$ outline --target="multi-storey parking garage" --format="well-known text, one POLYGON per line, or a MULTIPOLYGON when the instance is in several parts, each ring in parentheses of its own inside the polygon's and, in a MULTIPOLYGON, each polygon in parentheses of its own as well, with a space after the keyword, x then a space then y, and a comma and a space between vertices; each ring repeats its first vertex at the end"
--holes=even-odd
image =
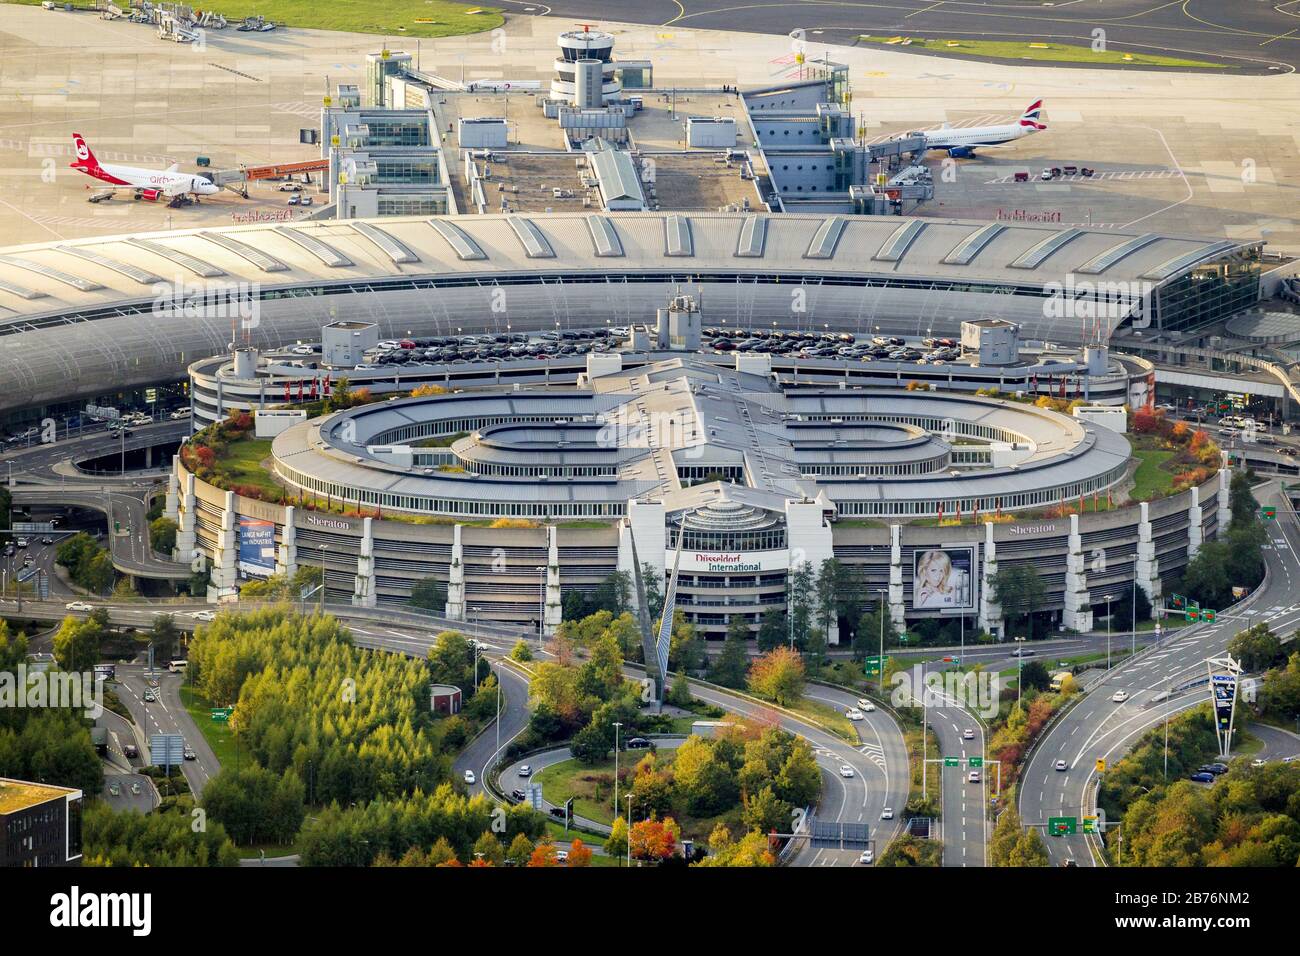
MULTIPOLYGON (((1000 562, 1030 561, 1049 586, 1046 605, 1067 627, 1088 627, 1093 602, 1136 579, 1152 597, 1225 518, 1224 477, 1157 502, 1054 518, 1070 500, 1125 502, 1132 466, 1124 439, 1103 429, 1020 403, 977 398, 975 389, 1032 390, 1049 358, 1006 367, 874 365, 773 355, 758 367, 719 354, 666 355, 645 348, 604 363, 563 357, 341 371, 397 394, 425 382, 464 392, 426 401, 400 400, 290 427, 276 438, 269 466, 285 491, 277 503, 243 497, 197 480, 178 465, 169 507, 181 524, 177 559, 211 561, 214 599, 234 598, 240 576, 323 564, 331 596, 364 604, 405 602, 415 581, 431 576, 446 584, 448 614, 556 626, 565 589, 592 590, 612 572, 649 564, 661 573, 680 538, 682 607, 710 635, 783 599, 791 567, 835 556, 850 568, 865 600, 885 600, 896 619, 960 614, 997 630, 1002 619, 987 583, 1000 562)), ((232 375, 221 358, 234 343, 269 354, 317 337, 328 322, 374 323, 385 337, 557 331, 646 323, 676 291, 692 291, 708 324, 901 335, 955 334, 962 320, 995 316, 1018 324, 1028 339, 1099 345, 1122 323, 1157 335, 1225 316, 1257 299, 1259 245, 1053 226, 814 215, 554 214, 267 225, 30 245, 0 253, 0 399, 5 411, 193 377, 196 422, 277 403, 286 384, 332 373, 275 360, 232 375)), ((1057 375, 1086 378, 1096 401, 1133 400, 1141 363, 1096 363, 1051 359, 1057 375)))
POLYGON ((1094 587, 1125 588, 1134 578, 1152 598, 1224 519, 1227 474, 1168 499, 1102 511, 1099 501, 1122 505, 1133 480, 1130 446, 1121 434, 1026 402, 928 390, 783 384, 760 360, 729 368, 689 352, 624 370, 615 353, 594 357, 576 383, 535 388, 491 385, 441 395, 394 399, 291 424, 276 435, 266 464, 284 490, 276 504, 205 486, 179 464, 167 505, 181 525, 177 554, 187 559, 195 547, 212 560, 215 597, 233 596, 240 576, 323 564, 336 597, 363 605, 406 602, 415 581, 431 576, 446 586, 448 614, 556 627, 565 590, 591 591, 613 572, 666 574, 680 560, 679 605, 707 636, 720 637, 735 614, 756 626, 763 610, 786 602, 792 569, 834 557, 849 567, 862 601, 884 600, 897 620, 966 615, 996 631, 1002 616, 989 583, 1000 562, 1031 561, 1049 587, 1047 605, 1067 627, 1089 628, 1094 587), (1064 514, 1081 500, 1095 513, 1064 514))

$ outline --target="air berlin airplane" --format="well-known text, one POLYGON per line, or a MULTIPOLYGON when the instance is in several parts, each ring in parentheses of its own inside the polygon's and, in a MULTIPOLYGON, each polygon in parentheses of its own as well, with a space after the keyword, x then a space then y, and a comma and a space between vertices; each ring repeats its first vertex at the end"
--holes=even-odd
POLYGON ((132 190, 145 199, 172 198, 185 194, 212 195, 220 191, 220 187, 202 176, 178 172, 178 164, 173 164, 169 169, 162 171, 119 165, 100 165, 80 133, 73 133, 76 160, 69 166, 116 189, 132 190))

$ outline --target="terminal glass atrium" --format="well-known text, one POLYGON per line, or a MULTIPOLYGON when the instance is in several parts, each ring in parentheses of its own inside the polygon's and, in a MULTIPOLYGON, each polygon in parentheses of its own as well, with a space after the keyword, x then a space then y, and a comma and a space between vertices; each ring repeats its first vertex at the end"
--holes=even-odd
POLYGON ((1159 326, 1163 331, 1187 331, 1221 321, 1257 303, 1259 296, 1261 245, 1254 245, 1230 251, 1217 258, 1201 263, 1157 290, 1157 314, 1159 326))

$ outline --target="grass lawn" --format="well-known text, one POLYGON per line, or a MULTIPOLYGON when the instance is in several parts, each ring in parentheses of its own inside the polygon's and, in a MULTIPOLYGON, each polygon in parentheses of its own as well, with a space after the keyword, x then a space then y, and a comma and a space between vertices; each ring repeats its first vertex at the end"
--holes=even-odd
POLYGON ((865 42, 890 46, 903 51, 916 48, 958 56, 975 56, 1014 60, 1029 60, 1047 62, 1091 64, 1109 64, 1224 69, 1224 65, 1174 57, 1119 50, 1095 51, 1089 46, 1056 43, 1013 41, 926 39, 915 37, 891 37, 860 35, 858 39, 865 42), (902 44, 903 39, 911 41, 906 45, 902 44))
POLYGON ((274 481, 269 471, 261 463, 271 455, 272 440, 249 438, 232 443, 216 462, 215 469, 222 479, 222 483, 231 487, 239 485, 253 486, 267 493, 273 498, 278 500, 283 491, 282 487, 274 481))
MULTIPOLYGON (((269 20, 292 27, 385 35, 396 41, 391 48, 401 49, 400 40, 406 37, 439 37, 481 32, 502 26, 504 18, 498 8, 434 0, 387 0, 383 4, 365 0, 335 0, 327 4, 304 0, 223 0, 211 7, 231 21, 231 29, 246 16, 262 15, 269 20)), ((4 0, 38 6, 41 0, 4 0)), ((74 0, 74 6, 92 8, 92 4, 74 0)))
POLYGON ((851 721, 846 718, 843 711, 827 704, 805 698, 795 704, 789 705, 787 709, 807 717, 825 726, 837 735, 848 741, 856 743, 858 738, 851 721))
MULTIPOLYGON (((575 798, 574 811, 578 816, 607 825, 612 824, 614 816, 611 806, 614 761, 612 757, 601 763, 589 766, 570 759, 535 772, 534 780, 542 786, 545 799, 553 804, 562 804, 571 797, 575 798), (590 778, 600 776, 609 778, 609 786, 600 785, 590 778), (602 791, 598 800, 597 794, 598 788, 602 791)), ((624 752, 619 758, 619 769, 631 769, 645 755, 644 751, 624 752)), ((658 754, 660 768, 670 765, 675 752, 661 749, 658 754)))
POLYGON ((1134 500, 1147 501, 1168 495, 1172 489, 1174 476, 1164 469, 1164 465, 1176 455, 1174 451, 1135 448, 1133 453, 1139 464, 1134 476, 1134 487, 1130 495, 1134 500))
POLYGON ((180 692, 181 701, 214 753, 219 763, 223 766, 229 764, 233 766, 236 759, 234 736, 227 723, 212 721, 210 712, 213 705, 189 685, 182 685, 180 692))

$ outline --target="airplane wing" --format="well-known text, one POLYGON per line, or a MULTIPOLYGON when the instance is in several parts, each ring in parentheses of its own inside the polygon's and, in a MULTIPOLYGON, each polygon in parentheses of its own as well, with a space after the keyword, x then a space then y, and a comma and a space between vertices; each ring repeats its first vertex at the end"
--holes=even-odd
POLYGON ((186 182, 180 181, 167 185, 162 191, 164 196, 171 198, 184 194, 190 191, 189 187, 186 182))

